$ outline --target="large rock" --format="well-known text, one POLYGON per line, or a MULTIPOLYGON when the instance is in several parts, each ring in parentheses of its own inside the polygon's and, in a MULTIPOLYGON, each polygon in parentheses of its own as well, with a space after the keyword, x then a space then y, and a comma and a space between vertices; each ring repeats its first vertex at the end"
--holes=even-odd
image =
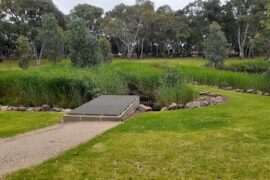
POLYGON ((61 112, 63 110, 60 108, 53 108, 52 110, 55 112, 61 112))
POLYGON ((28 109, 26 107, 22 106, 21 106, 17 108, 17 111, 26 111, 28 109))
POLYGON ((168 111, 168 108, 166 107, 164 107, 160 110, 163 112, 164 111, 168 111))
POLYGON ((41 111, 41 107, 33 107, 32 110, 33 112, 37 112, 41 111))
POLYGON ((270 96, 270 94, 266 92, 265 94, 264 92, 264 96, 270 96))
POLYGON ((34 108, 30 108, 32 107, 28 108, 27 107, 26 112, 34 112, 34 108))
POLYGON ((67 113, 71 112, 73 110, 69 109, 62 109, 62 112, 66 114, 67 113))
POLYGON ((187 109, 192 109, 201 107, 201 102, 199 101, 192 101, 194 102, 187 103, 185 107, 187 109))
POLYGON ((45 104, 44 106, 43 104, 40 110, 44 112, 49 111, 51 110, 49 105, 45 104))
POLYGON ((17 107, 11 106, 10 105, 7 109, 7 111, 17 111, 17 107))
POLYGON ((264 93, 261 91, 257 91, 258 96, 259 95, 263 95, 264 93))
POLYGON ((250 93, 255 93, 257 92, 253 89, 249 89, 245 92, 250 93))
POLYGON ((8 106, 1 106, 1 111, 8 111, 8 106))
POLYGON ((140 104, 138 108, 138 111, 142 112, 146 112, 153 111, 153 109, 151 107, 143 105, 144 104, 140 104))
POLYGON ((168 108, 168 110, 177 110, 177 104, 176 103, 172 103, 168 108))

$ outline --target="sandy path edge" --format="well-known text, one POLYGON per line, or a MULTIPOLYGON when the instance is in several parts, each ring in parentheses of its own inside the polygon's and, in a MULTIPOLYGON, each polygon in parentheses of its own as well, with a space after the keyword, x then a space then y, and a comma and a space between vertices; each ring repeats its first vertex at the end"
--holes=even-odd
POLYGON ((120 122, 102 121, 104 122, 81 122, 71 123, 57 124, 53 126, 46 128, 30 132, 10 138, 6 138, 0 139, 0 180, 4 174, 13 172, 17 170, 30 167, 41 163, 62 153, 67 150, 77 146, 88 141, 93 138, 114 127, 120 124, 120 122))

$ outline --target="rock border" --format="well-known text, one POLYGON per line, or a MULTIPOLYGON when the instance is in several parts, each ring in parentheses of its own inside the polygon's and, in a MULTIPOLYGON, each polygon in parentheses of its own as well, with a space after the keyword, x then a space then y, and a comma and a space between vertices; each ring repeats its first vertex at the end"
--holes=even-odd
MULTIPOLYGON (((184 104, 179 104, 173 103, 169 106, 161 108, 160 112, 161 111, 169 111, 176 110, 191 109, 200 108, 217 105, 226 102, 228 98, 225 96, 221 94, 209 92, 199 92, 200 97, 191 102, 184 104)), ((153 111, 153 108, 141 104, 138 108, 137 110, 140 112, 146 112, 153 111)))
POLYGON ((48 105, 47 104, 43 105, 39 107, 33 107, 17 106, 19 107, 11 106, 6 106, 0 105, 0 112, 59 112, 66 113, 71 111, 71 109, 55 108, 57 107, 52 108, 48 105))
MULTIPOLYGON (((270 96, 270 92, 264 92, 260 90, 252 89, 244 89, 236 88, 236 89, 230 86, 212 86, 216 89, 229 90, 234 91, 240 93, 256 94, 258 95, 265 96, 270 96)), ((198 85, 202 85, 196 81, 191 84, 198 85)))

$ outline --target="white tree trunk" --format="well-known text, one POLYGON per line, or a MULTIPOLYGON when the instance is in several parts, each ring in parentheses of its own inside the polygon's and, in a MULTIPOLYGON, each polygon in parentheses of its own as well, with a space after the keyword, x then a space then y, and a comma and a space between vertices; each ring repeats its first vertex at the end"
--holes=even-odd
POLYGON ((239 53, 239 57, 242 59, 246 58, 245 57, 245 47, 248 33, 249 27, 251 25, 247 24, 245 30, 243 34, 241 33, 241 29, 242 28, 238 27, 238 37, 239 53))

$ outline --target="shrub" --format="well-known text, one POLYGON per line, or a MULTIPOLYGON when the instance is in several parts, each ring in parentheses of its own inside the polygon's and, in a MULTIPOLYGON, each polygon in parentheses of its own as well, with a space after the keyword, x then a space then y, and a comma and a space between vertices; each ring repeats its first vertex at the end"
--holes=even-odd
POLYGON ((185 85, 180 85, 182 86, 178 85, 174 87, 165 87, 163 86, 157 89, 156 92, 156 101, 159 105, 164 106, 168 106, 173 103, 181 104, 185 104, 188 102, 192 101, 196 96, 196 95, 193 90, 189 87, 185 85))
POLYGON ((71 59, 72 63, 74 66, 82 68, 87 67, 93 67, 101 64, 102 62, 102 56, 98 41, 97 40, 94 36, 90 34, 89 30, 88 30, 84 21, 79 19, 75 19, 77 20, 72 20, 68 27, 69 30, 68 33, 69 44, 71 53, 71 59))
POLYGON ((224 58, 227 57, 228 52, 227 47, 227 40, 224 33, 221 30, 221 29, 220 25, 215 22, 213 22, 210 26, 209 31, 210 31, 208 36, 204 41, 204 53, 206 57, 209 61, 209 65, 213 65, 216 68, 220 68, 223 64, 224 58))
POLYGON ((240 72, 257 73, 261 73, 269 71, 270 67, 270 63, 266 61, 257 61, 255 62, 248 62, 236 64, 229 65, 224 67, 223 69, 226 70, 236 72, 240 72))
POLYGON ((62 59, 64 50, 64 33, 62 29, 58 24, 56 17, 52 14, 45 14, 42 20, 43 36, 45 44, 45 51, 48 59, 53 62, 56 63, 60 61, 62 59))
POLYGON ((32 52, 29 42, 28 38, 24 36, 21 36, 17 39, 16 44, 16 49, 19 56, 19 66, 23 69, 24 69, 28 68, 29 64, 29 60, 31 56, 32 52))
POLYGON ((164 73, 163 78, 161 80, 161 84, 165 87, 174 87, 180 84, 181 83, 180 74, 177 68, 171 67, 167 67, 165 72, 164 73))
POLYGON ((99 38, 99 43, 103 57, 103 62, 109 64, 113 63, 112 62, 113 56, 111 48, 112 48, 111 45, 111 43, 105 38, 101 38, 100 40, 99 38))

